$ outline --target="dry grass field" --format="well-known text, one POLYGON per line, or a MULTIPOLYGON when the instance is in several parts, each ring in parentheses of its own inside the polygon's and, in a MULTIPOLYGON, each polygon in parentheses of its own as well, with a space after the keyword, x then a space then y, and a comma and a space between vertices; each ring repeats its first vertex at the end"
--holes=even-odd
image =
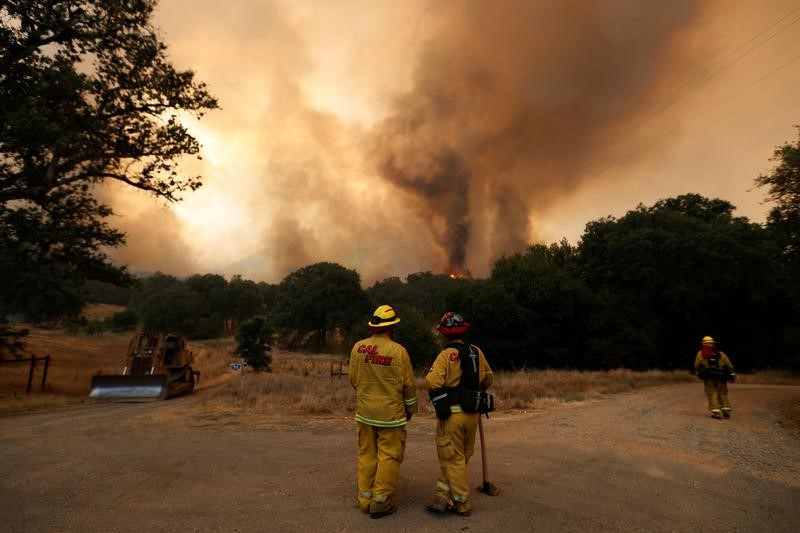
MULTIPOLYGON (((263 415, 278 410, 284 416, 309 415, 321 417, 351 417, 354 407, 354 395, 346 376, 337 375, 342 357, 326 354, 300 354, 273 349, 272 373, 258 373, 246 370, 243 375, 230 369, 235 345, 232 338, 189 342, 195 357, 194 368, 201 372, 202 410, 210 418, 234 416, 263 415)), ((33 394, 25 394, 29 364, 0 365, 0 413, 48 408, 82 401, 88 393, 91 377, 98 373, 115 374, 120 371, 131 335, 107 333, 93 336, 68 334, 62 330, 47 330, 31 328, 28 340, 29 350, 39 356, 52 355, 45 393, 40 393, 41 364, 37 367, 33 382, 33 394)), ((633 391, 641 388, 674 383, 695 382, 696 378, 686 371, 654 371, 636 372, 629 370, 596 371, 533 370, 509 373, 496 372, 492 392, 500 410, 527 410, 544 409, 565 403, 589 400, 616 393, 633 391)), ((772 371, 740 376, 738 383, 783 384, 800 384, 800 377, 781 372, 772 371)), ((418 377, 417 381, 420 409, 424 413, 430 410, 424 388, 424 378, 418 377)), ((341 369, 346 372, 346 362, 341 369)))
MULTIPOLYGON (((81 401, 88 395, 92 376, 99 374, 117 374, 121 371, 132 333, 104 333, 90 336, 82 334, 71 335, 60 329, 29 328, 29 335, 26 340, 28 351, 38 357, 50 355, 51 361, 48 370, 45 392, 40 391, 44 363, 37 361, 32 384, 32 394, 25 394, 30 366, 28 362, 0 365, 0 413, 64 405, 81 401)), ((190 342, 189 347, 195 358, 195 366, 201 373, 201 380, 212 379, 227 373, 232 351, 231 341, 208 341, 204 342, 190 342)))
MULTIPOLYGON (((208 411, 223 413, 227 416, 263 414, 280 406, 281 412, 287 415, 315 415, 325 417, 351 417, 355 407, 354 393, 346 376, 330 375, 339 369, 340 358, 328 355, 300 355, 278 350, 273 353, 273 373, 260 373, 246 372, 243 377, 237 376, 212 392, 204 403, 208 411)), ((526 410, 545 409, 567 403, 596 399, 608 394, 622 393, 660 385, 698 382, 697 378, 686 371, 665 371, 653 370, 641 372, 620 369, 608 371, 536 370, 521 372, 496 372, 492 392, 499 410, 526 410)), ((738 383, 789 384, 800 385, 800 377, 781 372, 773 371, 741 376, 738 383)), ((426 413, 432 410, 428 402, 423 377, 416 379, 421 412, 426 413)))
POLYGON ((90 304, 92 305, 87 305, 82 314, 87 320, 102 320, 116 313, 127 310, 125 306, 114 305, 110 304, 90 304))

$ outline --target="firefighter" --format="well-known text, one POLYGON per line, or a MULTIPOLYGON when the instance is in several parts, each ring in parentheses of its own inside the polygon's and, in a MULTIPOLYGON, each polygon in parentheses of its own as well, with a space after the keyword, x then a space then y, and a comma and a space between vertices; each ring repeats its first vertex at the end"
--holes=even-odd
POLYGON ((417 402, 414 375, 409 355, 404 347, 393 340, 394 329, 401 319, 390 305, 381 305, 375 311, 368 325, 372 335, 368 338, 356 342, 351 351, 349 366, 349 379, 356 392, 356 410, 358 453, 358 501, 360 510, 375 519, 395 512, 394 493, 403 459, 406 439, 406 424, 417 410, 417 402))
POLYGON ((426 506, 427 510, 437 513, 448 511, 466 516, 470 514, 469 488, 467 464, 474 451, 475 436, 481 409, 478 405, 482 398, 489 398, 484 391, 492 384, 493 376, 492 371, 481 349, 462 341, 470 325, 457 313, 447 312, 441 319, 437 329, 446 341, 445 348, 439 353, 426 377, 426 386, 437 415, 436 445, 440 466, 440 473, 436 484, 434 497, 426 506))
POLYGON ((714 339, 709 336, 704 336, 701 343, 701 349, 697 352, 694 364, 695 372, 699 378, 703 380, 711 416, 716 419, 730 418, 731 412, 727 383, 734 381, 736 376, 733 365, 727 355, 719 350, 714 339))

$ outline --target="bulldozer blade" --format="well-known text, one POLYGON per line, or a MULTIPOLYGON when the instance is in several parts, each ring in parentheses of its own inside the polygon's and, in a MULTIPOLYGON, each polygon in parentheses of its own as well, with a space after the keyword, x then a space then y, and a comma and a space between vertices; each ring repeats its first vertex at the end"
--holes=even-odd
POLYGON ((138 402, 163 400, 167 397, 168 389, 167 376, 163 375, 111 375, 105 376, 99 375, 92 378, 90 395, 86 401, 95 402, 107 401, 112 402, 138 402))
POLYGON ((488 481, 484 481, 483 484, 478 487, 477 486, 477 490, 482 493, 491 496, 495 496, 499 494, 500 488, 494 484, 488 481))

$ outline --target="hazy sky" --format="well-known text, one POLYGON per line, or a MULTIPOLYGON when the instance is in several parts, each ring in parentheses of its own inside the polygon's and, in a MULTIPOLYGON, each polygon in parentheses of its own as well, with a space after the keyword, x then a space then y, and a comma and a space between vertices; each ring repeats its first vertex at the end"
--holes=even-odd
POLYGON ((113 255, 134 270, 160 270, 172 273, 213 272, 275 282, 296 268, 318 261, 334 261, 360 272, 364 283, 423 270, 442 272, 466 270, 484 277, 498 256, 522 250, 528 242, 578 241, 586 222, 609 215, 620 216, 639 204, 690 192, 727 199, 739 208, 737 213, 762 223, 765 217, 764 190, 752 188, 755 176, 769 171, 774 146, 796 138, 800 112, 800 0, 673 0, 375 1, 162 0, 155 20, 176 67, 194 70, 222 105, 190 128, 203 145, 203 162, 187 161, 186 171, 204 175, 205 186, 174 207, 130 191, 111 191, 118 225, 127 231, 129 245, 113 255))

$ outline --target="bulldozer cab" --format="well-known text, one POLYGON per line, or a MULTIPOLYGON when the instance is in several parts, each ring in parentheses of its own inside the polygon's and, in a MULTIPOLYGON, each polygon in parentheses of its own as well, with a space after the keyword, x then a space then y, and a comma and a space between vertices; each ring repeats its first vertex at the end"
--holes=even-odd
POLYGON ((173 334, 162 334, 138 333, 131 341, 128 353, 128 363, 126 369, 123 373, 134 375, 160 374, 192 363, 192 354, 187 351, 185 337, 173 334))
POLYGON ((168 367, 180 366, 183 362, 185 351, 185 340, 181 337, 173 335, 168 335, 163 338, 161 349, 163 350, 164 358, 164 365, 168 367))

